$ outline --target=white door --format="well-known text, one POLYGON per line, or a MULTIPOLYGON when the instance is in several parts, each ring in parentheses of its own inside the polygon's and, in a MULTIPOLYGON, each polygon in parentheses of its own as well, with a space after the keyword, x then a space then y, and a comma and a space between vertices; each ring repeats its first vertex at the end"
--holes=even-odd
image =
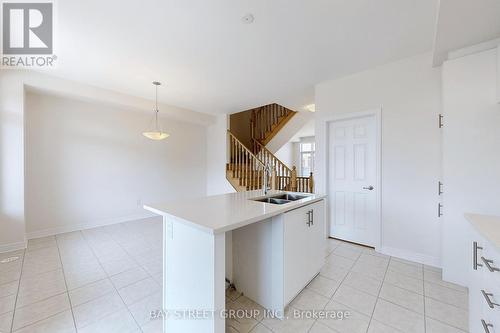
POLYGON ((377 130, 377 119, 375 115, 363 117, 329 122, 329 164, 328 168, 330 211, 330 236, 336 238, 375 247, 379 245, 380 235, 378 196, 379 192, 377 184, 377 143, 378 137, 377 130))

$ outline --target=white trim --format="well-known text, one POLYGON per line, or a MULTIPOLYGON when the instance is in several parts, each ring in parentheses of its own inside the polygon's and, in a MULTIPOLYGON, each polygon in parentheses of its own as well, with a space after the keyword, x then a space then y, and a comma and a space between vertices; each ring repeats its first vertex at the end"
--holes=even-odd
POLYGON ((497 85, 497 104, 500 104, 500 41, 499 44, 497 47, 497 81, 496 79, 497 85))
POLYGON ((500 38, 496 38, 498 39, 495 39, 484 42, 470 46, 455 50, 449 52, 447 58, 447 60, 451 60, 478 53, 489 50, 497 48, 500 44, 500 38))
POLYGON ((302 168, 302 157, 301 144, 306 143, 314 143, 315 148, 314 148, 312 161, 313 165, 313 173, 315 173, 316 165, 316 148, 317 144, 316 143, 315 136, 308 136, 306 137, 301 137, 299 141, 297 142, 296 143, 296 147, 292 147, 292 150, 297 149, 296 153, 297 155, 297 162, 296 160, 294 164, 297 168, 298 176, 310 176, 304 174, 302 168))
POLYGON ((380 253, 397 258, 403 259, 427 265, 436 267, 441 268, 441 263, 438 257, 431 256, 424 254, 396 248, 383 246, 379 250, 380 253))
POLYGON ((121 223, 130 221, 143 219, 158 216, 154 214, 149 212, 143 212, 145 213, 140 213, 121 217, 91 222, 77 225, 69 226, 63 226, 51 228, 44 229, 32 232, 26 234, 26 238, 29 239, 51 236, 59 234, 77 231, 121 223))
MULTIPOLYGON (((323 160, 323 168, 325 179, 325 189, 326 193, 329 193, 329 158, 328 154, 329 148, 329 123, 339 121, 366 117, 371 116, 375 116, 376 128, 376 182, 375 186, 377 198, 377 224, 379 232, 376 238, 375 245, 375 249, 378 250, 381 248, 382 240, 382 226, 381 219, 382 215, 381 178, 381 153, 382 131, 382 106, 371 110, 338 114, 321 120, 323 124, 325 133, 325 143, 322 148, 323 160)), ((326 217, 327 215, 326 231, 326 235, 330 236, 329 232, 330 228, 330 210, 327 208, 326 217)), ((328 204, 330 200, 327 200, 328 204)))
POLYGON ((13 251, 22 250, 26 248, 27 246, 27 242, 26 240, 22 242, 11 243, 7 244, 0 244, 0 253, 4 253, 13 251))

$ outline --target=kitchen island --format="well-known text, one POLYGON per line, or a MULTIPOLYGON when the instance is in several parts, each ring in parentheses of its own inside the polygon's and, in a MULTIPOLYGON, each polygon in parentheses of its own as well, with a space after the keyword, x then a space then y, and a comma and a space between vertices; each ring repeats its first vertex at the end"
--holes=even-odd
POLYGON ((145 209, 163 216, 164 226, 164 262, 163 285, 164 332, 172 333, 183 332, 225 332, 225 323, 226 233, 232 231, 234 284, 238 290, 279 317, 290 302, 322 268, 325 242, 325 212, 324 195, 270 191, 266 195, 260 190, 168 202, 168 203, 145 205, 145 209))

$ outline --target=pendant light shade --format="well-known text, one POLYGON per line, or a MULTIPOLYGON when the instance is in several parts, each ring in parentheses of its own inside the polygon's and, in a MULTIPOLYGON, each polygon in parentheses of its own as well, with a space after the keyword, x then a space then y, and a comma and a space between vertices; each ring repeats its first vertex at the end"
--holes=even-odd
POLYGON ((162 132, 143 132, 143 135, 148 138, 152 140, 157 140, 157 141, 165 139, 170 136, 169 134, 162 132))
POLYGON ((160 82, 155 81, 154 80, 153 85, 155 85, 156 93, 155 102, 154 117, 152 120, 150 125, 147 130, 142 133, 144 136, 152 140, 156 140, 157 141, 165 139, 170 136, 170 135, 163 131, 161 129, 159 125, 158 116, 159 112, 158 105, 158 86, 162 85, 161 84, 160 82))

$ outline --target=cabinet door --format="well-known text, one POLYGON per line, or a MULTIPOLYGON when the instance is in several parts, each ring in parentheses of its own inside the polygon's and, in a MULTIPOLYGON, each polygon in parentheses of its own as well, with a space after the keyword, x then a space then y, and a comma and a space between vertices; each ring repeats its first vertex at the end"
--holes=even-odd
POLYGON ((284 223, 283 227, 284 233, 284 295, 285 306, 305 287, 309 280, 309 258, 308 241, 310 234, 308 224, 308 213, 311 208, 306 206, 292 211, 284 213, 284 223))
POLYGON ((482 318, 493 327, 488 327, 491 333, 500 333, 500 272, 495 269, 500 269, 500 257, 495 247, 483 240, 486 244, 484 247, 483 254, 484 258, 491 261, 489 263, 493 270, 492 273, 483 261, 481 288, 489 295, 482 295, 482 318), (488 303, 487 299, 488 299, 491 304, 488 303))
POLYGON ((470 332, 482 332, 483 328, 481 323, 481 319, 485 319, 483 315, 483 307, 484 299, 482 295, 481 290, 485 288, 483 281, 484 267, 478 266, 476 270, 473 269, 474 257, 475 254, 477 262, 480 266, 482 263, 481 258, 483 255, 483 250, 486 246, 485 242, 481 239, 483 238, 473 230, 471 230, 471 235, 469 243, 470 249, 472 255, 469 267, 471 273, 469 289, 469 326, 470 332), (480 247, 474 254, 474 242, 476 242, 478 247, 480 247))
POLYGON ((309 280, 313 278, 321 269, 324 264, 324 249, 326 245, 325 224, 325 207, 324 200, 323 200, 308 206, 312 211, 312 215, 311 217, 312 223, 308 231, 310 235, 308 239, 309 275, 309 280))

